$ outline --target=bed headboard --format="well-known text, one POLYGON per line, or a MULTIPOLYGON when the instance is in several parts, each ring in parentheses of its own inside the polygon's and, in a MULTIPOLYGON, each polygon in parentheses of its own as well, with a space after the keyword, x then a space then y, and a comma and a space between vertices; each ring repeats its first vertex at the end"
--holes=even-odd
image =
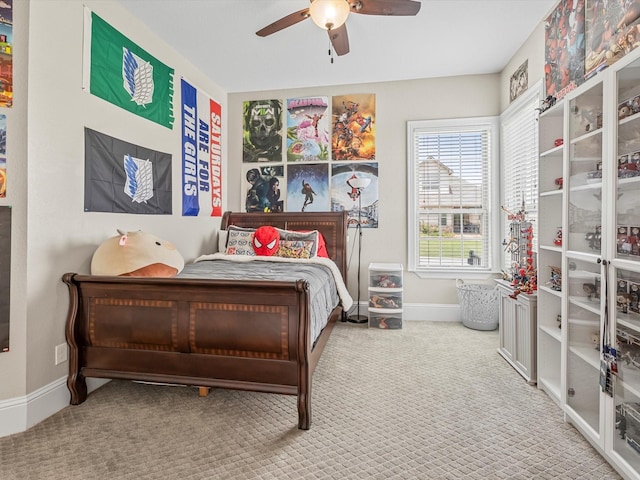
POLYGON ((266 213, 254 212, 248 213, 226 211, 222 217, 221 229, 226 229, 230 225, 255 228, 265 225, 291 230, 318 230, 324 237, 329 257, 336 263, 346 283, 347 257, 347 212, 298 212, 266 213))

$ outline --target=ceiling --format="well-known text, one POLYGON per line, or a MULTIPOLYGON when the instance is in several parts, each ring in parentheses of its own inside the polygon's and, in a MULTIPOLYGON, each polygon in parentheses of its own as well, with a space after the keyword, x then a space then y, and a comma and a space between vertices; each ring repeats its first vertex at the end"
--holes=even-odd
MULTIPOLYGON (((548 16, 559 0, 421 0, 421 11, 414 17, 391 17, 351 14, 346 21, 351 53, 330 60, 328 34, 308 19, 264 38, 256 36, 256 31, 284 16, 307 7, 307 0, 117 0, 217 84, 230 93, 347 84, 353 84, 500 72, 541 21, 548 16)), ((159 52, 149 52, 162 59, 159 52)))

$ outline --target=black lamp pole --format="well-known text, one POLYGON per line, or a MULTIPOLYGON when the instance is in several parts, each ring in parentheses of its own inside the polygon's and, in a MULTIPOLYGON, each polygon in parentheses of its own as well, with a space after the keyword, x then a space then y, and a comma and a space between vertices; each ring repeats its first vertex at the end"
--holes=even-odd
POLYGON ((358 232, 358 262, 357 285, 357 315, 350 315, 347 320, 352 323, 364 323, 368 322, 368 317, 365 315, 360 315, 360 290, 361 268, 361 258, 362 236, 361 211, 361 200, 362 188, 357 188, 359 201, 358 204, 358 222, 357 226, 358 232))

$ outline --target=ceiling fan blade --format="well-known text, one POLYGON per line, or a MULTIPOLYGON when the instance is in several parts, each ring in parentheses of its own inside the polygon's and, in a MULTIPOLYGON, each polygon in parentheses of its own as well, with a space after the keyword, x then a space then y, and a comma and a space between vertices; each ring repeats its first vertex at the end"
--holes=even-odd
POLYGON ((309 18, 309 8, 304 9, 288 15, 268 25, 260 30, 256 32, 256 35, 263 37, 270 35, 290 26, 294 25, 308 18, 309 18))
POLYGON ((347 31, 346 24, 344 24, 336 29, 332 29, 328 31, 328 34, 335 53, 339 56, 349 53, 349 44, 347 31))
POLYGON ((421 5, 420 1, 408 0, 358 0, 356 1, 350 1, 351 11, 355 13, 374 15, 401 16, 414 16, 419 12, 421 5))

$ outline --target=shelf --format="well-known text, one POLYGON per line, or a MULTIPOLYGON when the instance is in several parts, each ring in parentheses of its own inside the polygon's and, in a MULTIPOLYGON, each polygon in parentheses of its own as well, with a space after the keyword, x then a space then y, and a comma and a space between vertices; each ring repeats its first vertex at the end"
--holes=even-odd
POLYGON ((596 369, 600 369, 600 354, 599 349, 594 348, 593 345, 585 345, 580 344, 576 345, 569 345, 569 351, 582 360, 590 366, 596 369))
POLYGON ((573 145, 584 142, 597 136, 602 134, 602 128, 600 128, 589 132, 588 132, 579 136, 575 138, 571 139, 570 143, 573 145))
POLYGON ((547 393, 547 394, 559 407, 561 400, 561 392, 560 385, 553 383, 553 382, 542 377, 538 377, 538 386, 547 393))
POLYGON ((589 301, 586 297, 570 296, 569 299, 569 303, 589 311, 598 315, 600 315, 600 302, 598 299, 598 303, 593 302, 589 301))
POLYGON ((551 294, 560 298, 561 298, 562 294, 562 292, 560 291, 554 290, 544 285, 538 285, 538 290, 541 291, 551 294))
POLYGON ((561 342, 561 329, 557 327, 554 328, 545 326, 543 325, 539 325, 539 330, 543 332, 550 337, 559 342, 561 342))
POLYGON ((561 253, 562 252, 562 248, 561 246, 551 245, 539 245, 539 249, 548 251, 561 253))
POLYGON ((548 150, 544 151, 539 154, 539 157, 544 158, 554 157, 555 158, 562 157, 563 149, 564 145, 560 145, 548 150))
POLYGON ((563 192, 563 189, 555 189, 557 190, 553 190, 542 192, 540 192, 539 195, 540 197, 561 196, 563 192))

